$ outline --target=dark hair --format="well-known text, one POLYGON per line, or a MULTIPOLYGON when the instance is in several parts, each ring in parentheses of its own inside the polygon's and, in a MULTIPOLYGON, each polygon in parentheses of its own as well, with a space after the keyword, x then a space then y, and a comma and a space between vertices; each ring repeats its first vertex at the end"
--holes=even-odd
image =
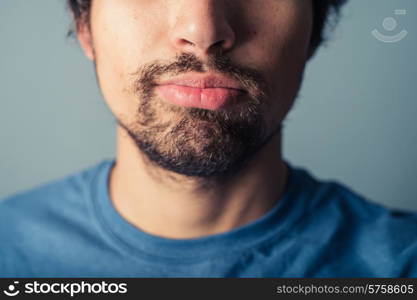
MULTIPOLYGON (((348 1, 346 0, 310 0, 313 1, 313 10, 314 17, 313 30, 312 34, 311 43, 312 49, 315 49, 325 40, 326 30, 328 26, 333 27, 336 25, 340 12, 341 7, 348 1)), ((89 23, 89 16, 90 8, 92 0, 68 0, 68 5, 73 14, 76 25, 80 23, 80 21, 89 23)), ((74 33, 70 30, 70 34, 74 33)))
POLYGON ((311 48, 316 49, 326 38, 326 29, 332 29, 336 25, 340 15, 340 11, 342 7, 348 0, 313 0, 313 13, 314 17, 313 22, 313 26, 311 42, 311 48))

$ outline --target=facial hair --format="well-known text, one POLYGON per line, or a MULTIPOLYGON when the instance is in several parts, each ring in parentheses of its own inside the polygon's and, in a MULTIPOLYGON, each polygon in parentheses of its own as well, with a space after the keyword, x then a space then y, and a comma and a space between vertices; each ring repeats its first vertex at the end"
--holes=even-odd
POLYGON ((269 130, 264 118, 265 113, 268 109, 267 96, 267 85, 260 73, 253 69, 235 65, 226 57, 219 55, 212 55, 206 66, 194 55, 189 53, 183 53, 175 58, 174 62, 166 64, 156 61, 142 66, 132 74, 132 91, 136 96, 138 108, 133 122, 128 123, 118 118, 118 123, 128 133, 148 162, 159 168, 190 177, 197 177, 207 179, 225 179, 234 175, 244 168, 281 128, 269 130), (165 102, 155 94, 156 81, 163 75, 174 76, 192 71, 202 73, 207 70, 223 74, 240 82, 247 92, 246 98, 227 109, 209 110, 192 107, 182 107, 165 102))

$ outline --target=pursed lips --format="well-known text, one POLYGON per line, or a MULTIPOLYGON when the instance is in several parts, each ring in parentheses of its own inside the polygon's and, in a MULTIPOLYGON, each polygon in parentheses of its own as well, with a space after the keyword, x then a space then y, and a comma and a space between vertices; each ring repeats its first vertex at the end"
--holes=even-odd
POLYGON ((220 109, 235 102, 239 97, 243 96, 246 92, 240 83, 224 76, 212 74, 185 74, 185 75, 164 81, 158 83, 156 89, 164 99, 176 105, 187 107, 195 107, 212 110, 220 109))

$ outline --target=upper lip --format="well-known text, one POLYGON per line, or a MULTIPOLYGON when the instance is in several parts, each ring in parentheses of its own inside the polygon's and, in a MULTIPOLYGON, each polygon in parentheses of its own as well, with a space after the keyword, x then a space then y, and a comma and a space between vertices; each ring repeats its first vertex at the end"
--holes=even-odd
POLYGON ((237 81, 229 78, 225 76, 218 74, 198 74, 188 73, 171 79, 163 81, 157 84, 162 85, 177 85, 198 88, 223 88, 234 89, 238 90, 245 91, 244 87, 237 81))

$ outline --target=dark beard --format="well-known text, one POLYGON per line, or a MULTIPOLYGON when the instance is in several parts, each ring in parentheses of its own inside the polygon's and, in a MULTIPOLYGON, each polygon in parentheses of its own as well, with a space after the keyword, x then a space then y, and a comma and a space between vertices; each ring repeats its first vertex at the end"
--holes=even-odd
POLYGON ((140 79, 135 82, 135 91, 140 98, 136 121, 130 124, 126 124, 118 120, 121 127, 125 129, 149 162, 164 169, 187 176, 216 179, 232 176, 246 166, 256 154, 281 128, 269 133, 264 118, 266 99, 264 92, 266 86, 264 81, 256 71, 231 66, 230 61, 217 57, 210 64, 211 68, 219 72, 223 72, 244 84, 248 92, 247 101, 241 101, 229 109, 214 111, 197 108, 187 108, 170 105, 155 97, 153 90, 155 77, 165 73, 178 74, 190 71, 203 72, 203 65, 191 54, 184 54, 179 56, 176 63, 166 66, 151 64, 142 68, 134 75, 140 79))

